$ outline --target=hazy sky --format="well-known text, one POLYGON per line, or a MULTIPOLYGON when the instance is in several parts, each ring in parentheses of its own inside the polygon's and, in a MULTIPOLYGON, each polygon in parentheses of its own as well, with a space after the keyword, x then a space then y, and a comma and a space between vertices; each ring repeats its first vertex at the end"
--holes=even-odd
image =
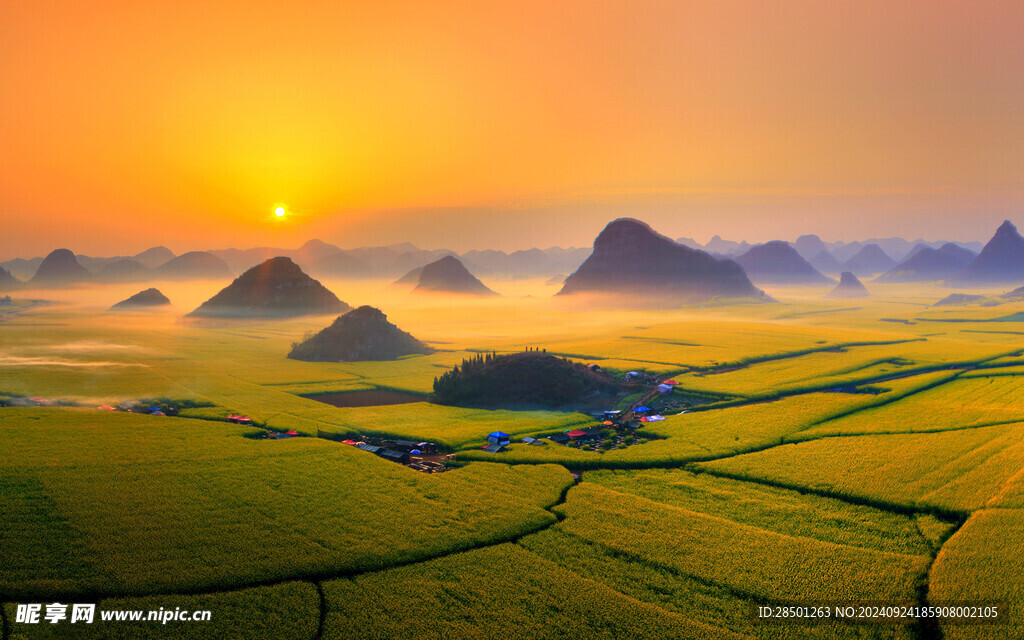
POLYGON ((269 244, 292 246, 314 236, 346 247, 410 240, 424 247, 493 248, 588 244, 608 220, 624 214, 645 219, 665 234, 706 240, 713 234, 760 241, 814 232, 829 240, 889 236, 985 240, 1004 217, 1024 224, 1024 37, 1024 2, 730 0, 449 2, 64 1, 0 3, 0 258, 40 254, 60 245, 91 254, 132 253, 158 243, 176 250, 269 244), (280 204, 290 211, 280 220, 271 213, 280 204))

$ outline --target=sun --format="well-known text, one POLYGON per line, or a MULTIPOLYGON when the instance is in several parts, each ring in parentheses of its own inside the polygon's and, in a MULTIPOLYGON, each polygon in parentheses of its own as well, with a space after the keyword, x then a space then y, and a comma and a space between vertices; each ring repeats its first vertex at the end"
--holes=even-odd
POLYGON ((286 212, 287 211, 283 208, 285 207, 278 206, 274 211, 275 216, 280 217, 284 217, 286 212))

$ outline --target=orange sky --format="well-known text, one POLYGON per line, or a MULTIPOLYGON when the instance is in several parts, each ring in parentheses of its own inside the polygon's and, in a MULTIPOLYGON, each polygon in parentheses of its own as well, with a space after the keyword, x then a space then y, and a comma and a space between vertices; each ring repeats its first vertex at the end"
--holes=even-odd
POLYGON ((1016 218, 1024 188, 1024 5, 1018 2, 858 1, 550 2, 252 2, 16 1, 0 3, 0 258, 37 255, 61 245, 89 254, 134 253, 159 242, 177 250, 266 244, 292 246, 314 236, 346 247, 409 240, 426 247, 472 248, 586 245, 608 220, 621 214, 642 217, 669 235, 706 239, 713 234, 758 241, 813 232, 834 240, 886 235, 986 239, 1003 217, 1016 218), (270 214, 279 203, 295 213, 277 221, 270 214))

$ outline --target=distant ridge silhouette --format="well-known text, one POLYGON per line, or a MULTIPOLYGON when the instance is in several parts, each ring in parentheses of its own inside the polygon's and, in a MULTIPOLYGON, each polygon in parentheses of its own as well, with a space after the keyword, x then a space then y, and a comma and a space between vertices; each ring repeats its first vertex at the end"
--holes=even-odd
POLYGON ((853 272, 845 271, 841 275, 839 284, 825 297, 834 298, 853 298, 868 297, 870 293, 853 272))
POLYGON ((35 286, 57 286, 78 283, 92 279, 92 274, 79 263, 73 252, 65 248, 61 248, 53 251, 45 257, 29 283, 35 286))
POLYGON ((374 361, 393 360, 406 355, 432 353, 431 349, 415 338, 388 321, 386 315, 374 307, 362 306, 340 316, 330 325, 305 341, 293 345, 289 358, 306 361, 336 362, 347 361, 374 361))
POLYGON ((644 222, 630 218, 621 218, 609 223, 596 238, 592 253, 580 267, 566 279, 559 295, 589 292, 629 295, 638 294, 668 296, 696 301, 707 300, 717 297, 738 297, 768 299, 762 291, 754 286, 741 266, 733 260, 717 258, 703 251, 684 246, 656 232, 644 222))
POLYGON ((981 284, 992 283, 1018 283, 1024 280, 1024 240, 1010 221, 1005 220, 977 257, 957 276, 956 280, 964 282, 981 284))
POLYGON ((415 291, 445 292, 486 296, 498 295, 486 286, 468 271, 459 259, 453 256, 446 256, 422 267, 415 291))
POLYGON ((787 284, 823 284, 835 281, 823 275, 804 259, 791 244, 781 241, 772 241, 767 243, 754 246, 745 253, 733 259, 742 266, 752 281, 756 283, 787 284))
POLYGON ((115 304, 111 308, 111 310, 138 308, 145 308, 150 307, 171 305, 170 300, 161 292, 155 288, 149 288, 115 304))
POLYGON ((289 257, 275 257, 249 269, 221 291, 188 315, 195 317, 241 318, 248 317, 279 317, 346 312, 350 307, 317 281, 305 274, 289 257))

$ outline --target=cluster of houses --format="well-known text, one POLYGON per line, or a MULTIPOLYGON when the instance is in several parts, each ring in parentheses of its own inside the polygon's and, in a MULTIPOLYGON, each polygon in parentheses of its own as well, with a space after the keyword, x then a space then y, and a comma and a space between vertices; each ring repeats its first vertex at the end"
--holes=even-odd
MULTIPOLYGON (((646 424, 665 420, 664 416, 657 414, 649 407, 643 405, 626 412, 619 410, 611 410, 590 414, 599 424, 586 428, 579 428, 547 436, 544 440, 527 436, 520 440, 525 444, 535 446, 544 446, 548 444, 545 440, 565 446, 580 446, 600 443, 612 439, 615 447, 627 446, 629 440, 624 440, 628 436, 633 436, 635 432, 646 424), (626 419, 627 414, 631 419, 626 419)), ((480 448, 488 453, 498 453, 511 443, 511 435, 500 431, 487 434, 487 444, 480 448)))
MULTIPOLYGON (((105 404, 97 407, 98 410, 127 412, 157 416, 177 416, 179 411, 175 406, 141 403, 134 403, 132 404, 111 405, 105 404)), ((33 401, 42 399, 32 398, 33 401)))
POLYGON ((402 440, 381 440, 365 439, 361 440, 345 439, 342 443, 378 456, 384 459, 401 464, 425 473, 436 473, 446 471, 447 467, 442 463, 436 460, 428 459, 424 456, 436 457, 437 447, 435 443, 429 442, 418 442, 402 440))

